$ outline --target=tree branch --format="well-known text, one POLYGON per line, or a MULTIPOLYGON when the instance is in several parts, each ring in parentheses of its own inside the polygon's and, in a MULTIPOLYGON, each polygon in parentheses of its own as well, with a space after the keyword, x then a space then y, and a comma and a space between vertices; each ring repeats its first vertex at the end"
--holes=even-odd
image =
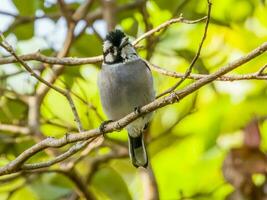
POLYGON ((5 40, 4 36, 2 35, 1 34, 2 40, 4 42, 0 42, 0 46, 1 46, 17 59, 20 64, 34 77, 41 82, 50 88, 54 89, 56 91, 66 97, 69 103, 74 115, 75 121, 76 121, 79 132, 80 132, 83 130, 80 119, 78 115, 78 113, 73 101, 69 93, 66 91, 52 84, 44 79, 36 73, 29 67, 27 63, 22 60, 18 57, 13 49, 5 40))
MULTIPOLYGON (((49 64, 68 65, 77 65, 88 64, 97 63, 103 61, 103 56, 101 55, 93 57, 85 58, 77 58, 67 57, 63 58, 62 56, 56 57, 52 57, 46 56, 42 54, 39 52, 34 52, 36 53, 26 54, 18 57, 22 60, 27 61, 29 61, 34 60, 49 64)), ((200 19, 193 20, 189 20, 182 18, 184 17, 179 17, 165 22, 159 26, 149 31, 142 35, 134 41, 131 43, 135 46, 142 40, 171 25, 171 24, 178 23, 193 24, 201 22, 207 19, 207 17, 200 18, 200 19)), ((0 64, 6 64, 18 62, 18 60, 13 56, 9 56, 11 57, 0 58, 0 64)))
POLYGON ((26 135, 30 133, 30 129, 27 127, 13 125, 7 124, 1 124, 0 122, 0 129, 1 131, 5 131, 15 133, 20 133, 26 135))
POLYGON ((116 14, 115 11, 116 5, 116 1, 114 0, 101 0, 103 13, 103 18, 106 24, 107 30, 108 31, 112 31, 116 25, 116 21, 115 18, 116 14))
POLYGON ((78 21, 84 18, 86 15, 89 9, 90 9, 94 2, 94 0, 85 0, 83 4, 80 5, 80 6, 75 12, 72 16, 72 20, 77 21, 78 21))
POLYGON ((139 173, 140 173, 143 185, 143 189, 144 197, 145 200, 159 200, 159 193, 157 184, 155 176, 153 171, 150 165, 147 169, 143 168, 141 168, 139 169, 139 173))
POLYGON ((171 87, 162 93, 157 96, 157 98, 158 98, 172 92, 173 91, 180 85, 181 85, 186 78, 190 75, 193 69, 194 65, 198 59, 200 55, 204 42, 206 38, 209 24, 211 12, 212 5, 210 1, 208 0, 207 0, 208 4, 208 12, 205 26, 204 33, 203 35, 200 43, 196 54, 192 61, 183 77, 176 83, 171 87))
MULTIPOLYGON (((253 79, 258 80, 267 80, 267 75, 261 73, 263 66, 260 70, 254 73, 247 74, 241 75, 227 75, 221 76, 216 79, 218 81, 230 81, 249 80, 253 79)), ((144 60, 151 69, 163 75, 175 78, 180 78, 184 77, 184 74, 182 73, 170 71, 162 68, 154 64, 150 63, 146 60, 144 60)), ((191 74, 186 78, 189 79, 198 80, 206 77, 210 75, 207 74, 191 74)))
MULTIPOLYGON (((34 61, 32 60, 38 61, 49 64, 69 65, 78 65, 96 63, 100 62, 104 59, 103 58, 102 56, 98 56, 86 58, 77 58, 67 57, 61 58, 45 56, 39 52, 35 52, 37 53, 32 53, 19 56, 20 59, 26 61, 34 61)), ((16 58, 12 56, 8 56, 10 57, 0 58, 0 64, 6 64, 18 62, 16 58)))
POLYGON ((37 153, 47 148, 51 147, 58 148, 70 143, 86 140, 98 136, 103 134, 101 133, 106 133, 114 131, 118 131, 139 117, 151 112, 162 107, 175 103, 197 90, 203 86, 211 82, 221 76, 248 62, 254 58, 264 53, 267 49, 267 42, 261 45, 246 55, 239 58, 225 66, 221 68, 217 71, 187 86, 183 89, 172 93, 165 97, 156 100, 140 108, 140 113, 133 112, 129 114, 123 118, 117 121, 107 124, 102 132, 98 129, 94 129, 82 132, 83 133, 76 133, 68 134, 67 137, 63 137, 58 139, 52 138, 48 138, 34 145, 20 154, 20 155, 8 164, 0 168, 0 175, 8 174, 20 171, 24 163, 31 157, 37 153))
POLYGON ((131 43, 135 46, 141 41, 146 38, 150 36, 151 35, 155 34, 157 32, 162 31, 160 30, 165 29, 172 24, 180 22, 180 23, 191 24, 195 24, 206 20, 207 18, 207 16, 203 17, 199 19, 194 20, 190 20, 184 19, 181 15, 179 18, 175 18, 167 21, 163 23, 157 27, 149 31, 142 35, 134 41, 131 43))

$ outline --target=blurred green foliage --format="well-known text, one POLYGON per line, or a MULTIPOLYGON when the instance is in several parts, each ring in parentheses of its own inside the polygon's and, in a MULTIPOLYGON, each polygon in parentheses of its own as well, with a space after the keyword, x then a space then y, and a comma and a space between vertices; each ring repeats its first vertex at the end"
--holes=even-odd
MULTIPOLYGON (((159 189, 160 199, 166 200, 179 199, 180 195, 189 196, 199 193, 211 193, 209 197, 200 197, 197 199, 210 199, 221 200, 233 190, 223 179, 221 168, 226 152, 231 147, 240 145, 242 138, 242 128, 255 116, 267 116, 267 81, 251 80, 249 81, 215 82, 202 88, 197 92, 189 96, 177 104, 165 107, 155 112, 149 133, 152 140, 147 146, 152 167, 154 171, 159 189), (172 126, 170 132, 163 132, 172 126), (159 136, 162 132, 166 135, 159 136)), ((204 44, 200 58, 196 64, 194 72, 199 73, 210 73, 251 50, 267 40, 267 7, 263 1, 257 0, 214 0, 208 36, 204 44)), ((182 72, 186 70, 197 50, 204 30, 204 23, 191 25, 185 24, 176 24, 171 26, 160 36, 160 40, 150 61, 169 70, 182 72)), ((142 199, 143 195, 141 178, 138 170, 134 168, 127 159, 115 159, 105 164, 101 165, 88 186, 99 199, 142 199)), ((41 109, 42 120, 41 129, 45 136, 62 137, 68 130, 75 130, 75 125, 70 107, 65 98, 54 91, 50 90, 43 103, 41 109), (65 125, 62 127, 49 123, 52 119, 53 123, 65 125)), ((74 187, 72 183, 62 175, 54 173, 41 176, 26 184, 15 192, 10 199, 34 199, 49 200, 60 199, 71 193, 74 187)), ((70 88, 74 92, 94 105, 103 117, 96 84, 96 78, 99 69, 99 65, 85 65, 67 68, 56 83, 57 85, 70 88)), ((179 15, 181 12, 186 19, 196 19, 205 15, 207 10, 207 1, 189 0, 185 3, 181 0, 148 0, 147 5, 149 16, 149 21, 154 27, 171 18, 174 14, 179 15)), ((6 32, 7 37, 15 39, 20 54, 36 51, 38 46, 32 39, 44 40, 35 34, 35 23, 23 23, 16 25, 19 19, 15 19, 6 32), (24 50, 22 43, 27 46, 24 50)), ((25 125, 27 116, 27 106, 22 101, 6 96, 0 96, 0 122, 25 125)), ((97 36, 88 31, 77 39, 71 47, 69 55, 77 57, 87 57, 101 54, 101 42, 97 36)), ((17 135, 0 131, 0 165, 6 164, 24 150, 33 144, 32 140, 8 143, 17 135)), ((118 25, 129 35, 135 38, 145 32, 145 23, 138 9, 117 13, 118 25)), ((49 4, 42 0, 12 0, 20 16, 34 16, 37 11, 46 14, 61 12, 56 4, 49 4)), ((85 129, 91 129, 97 127, 101 121, 97 116, 94 111, 78 99, 74 99, 85 129)), ((9 87, 21 94, 31 94, 36 86, 36 82, 28 82, 28 78, 11 77, 1 84, 4 87, 9 87), (21 88, 16 85, 26 86, 21 88)), ((234 73, 242 74, 255 72, 266 63, 266 54, 237 69, 234 73)), ((156 90, 158 94, 172 85, 178 80, 153 72, 156 90)), ((9 191, 24 184, 23 178, 0 185, 0 200, 7 198, 9 191)), ((261 124, 261 133, 263 137, 262 149, 267 151, 267 121, 261 124)), ((126 131, 108 134, 108 137, 126 142, 127 138, 126 131)), ((47 159, 46 154, 39 154, 30 161, 34 162, 47 159)), ((81 174, 88 170, 85 162, 76 167, 81 174)), ((99 156, 99 149, 88 154, 88 159, 99 156)), ((55 51, 48 45, 40 50, 50 53, 55 51)), ((118 1, 118 5, 127 4, 131 0, 118 1)), ((71 3, 73 8, 77 8, 81 1, 71 3)), ((138 52, 144 57, 147 53, 144 48, 138 52)), ((0 66, 0 74, 5 73, 4 66, 0 66)), ((16 70, 21 68, 13 63, 11 67, 16 70)), ((181 87, 192 82, 187 80, 181 87)), ((37 62, 30 62, 34 67, 37 62)), ((53 19, 53 23, 57 23, 57 19, 53 19)))

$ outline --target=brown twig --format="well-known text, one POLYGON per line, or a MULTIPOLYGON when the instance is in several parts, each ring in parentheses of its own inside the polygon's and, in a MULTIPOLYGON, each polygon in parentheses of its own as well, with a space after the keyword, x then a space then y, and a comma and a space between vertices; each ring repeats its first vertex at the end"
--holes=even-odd
POLYGON ((2 87, 0 87, 0 95, 5 95, 5 96, 13 99, 15 98, 20 100, 24 103, 27 104, 28 102, 29 97, 28 95, 20 94, 15 91, 14 90, 2 87))
MULTIPOLYGON (((74 23, 69 22, 68 25, 68 30, 67 35, 62 48, 57 55, 57 58, 61 58, 67 55, 68 53, 73 40, 73 37, 75 25, 74 23)), ((51 75, 51 74, 44 78, 46 81, 47 82, 52 85, 57 79, 59 75, 63 72, 64 68, 64 66, 60 65, 55 65, 54 68, 53 75, 51 75)), ((40 104, 50 89, 50 87, 48 87, 45 85, 39 85, 41 86, 37 89, 36 93, 40 102, 40 104)))
POLYGON ((58 3, 62 14, 64 16, 68 23, 71 23, 72 19, 72 16, 67 4, 64 0, 57 0, 58 3))
POLYGON ((226 184, 224 183, 223 183, 219 185, 212 190, 208 192, 198 192, 189 196, 185 196, 181 190, 180 193, 180 198, 179 196, 178 200, 186 200, 201 199, 205 198, 212 199, 213 194, 223 186, 226 184))
MULTIPOLYGON (((87 146, 90 142, 94 140, 94 138, 91 139, 86 141, 85 141, 81 143, 79 142, 74 145, 65 152, 64 153, 57 156, 51 160, 38 163, 30 164, 25 164, 22 166, 22 170, 31 170, 36 169, 49 167, 66 159, 70 157, 79 151, 87 146)), ((67 135, 66 137, 68 137, 67 135)))
MULTIPOLYGON (((19 75, 26 72, 24 71, 26 70, 21 70, 11 73, 0 75, 0 81, 3 80, 7 79, 11 77, 13 77, 19 75)), ((37 67, 39 68, 34 68, 33 71, 40 71, 44 69, 44 67, 37 67)))
POLYGON ((159 200, 159 194, 158 187, 154 173, 150 165, 147 169, 143 168, 141 168, 139 169, 139 173, 140 173, 144 190, 144 199, 149 200, 159 200))
MULTIPOLYGON (((142 15, 143 20, 145 27, 145 32, 147 32, 153 28, 153 26, 149 19, 150 19, 149 13, 147 9, 147 0, 140 6, 140 12, 142 15)), ((153 53, 152 49, 154 41, 154 38, 152 38, 152 35, 151 35, 146 38, 146 59, 150 59, 153 53)))
POLYGON ((115 11, 116 7, 116 1, 114 0, 101 0, 103 13, 103 18, 107 26, 107 31, 112 31, 116 25, 115 15, 116 15, 115 11))
MULTIPOLYGON (((40 53, 41 52, 37 52, 35 53, 27 54, 19 56, 18 57, 22 60, 26 61, 30 61, 34 60, 49 64, 55 64, 72 66, 79 65, 87 64, 98 63, 102 61, 102 56, 91 57, 85 58, 75 58, 69 57, 59 58, 46 56, 40 53)), ((222 81, 227 81, 248 80, 252 79, 259 80, 265 80, 267 79, 267 75, 263 73, 262 73, 265 69, 267 67, 263 66, 261 71, 255 72, 257 73, 253 73, 242 75, 228 75, 219 77, 215 80, 222 81)), ((177 72, 169 71, 149 62, 145 60, 144 60, 150 67, 153 70, 161 74, 171 77, 177 78, 181 78, 185 76, 185 74, 177 72)), ((4 58, 0 58, 0 64, 6 64, 11 63, 18 62, 15 57, 12 56, 4 58)), ((197 80, 199 79, 204 78, 208 75, 206 74, 192 74, 192 73, 186 78, 191 79, 197 80)))
POLYGON ((86 177, 86 182, 88 185, 91 181, 94 174, 97 170, 99 166, 103 163, 105 163, 113 159, 119 159, 123 158, 128 157, 128 149, 123 147, 121 147, 119 151, 113 151, 109 153, 104 155, 98 156, 91 160, 91 168, 89 172, 86 177))
POLYGON ((75 92, 71 91, 71 92, 73 95, 74 96, 78 99, 89 108, 93 110, 95 114, 98 118, 99 119, 102 121, 104 121, 104 119, 100 114, 98 111, 96 106, 95 106, 91 103, 85 100, 77 94, 75 92))
POLYGON ((267 64, 266 64, 261 68, 260 69, 258 72, 255 73, 259 76, 267 76, 267 73, 264 73, 265 69, 267 68, 267 64))
MULTIPOLYGON (((85 58, 75 58, 67 57, 63 58, 62 55, 57 57, 49 57, 44 55, 39 52, 35 52, 37 53, 33 53, 20 56, 19 57, 21 60, 28 61, 34 60, 49 64, 68 65, 78 65, 96 63, 100 62, 104 59, 102 55, 93 57, 85 58)), ((189 20, 182 18, 184 17, 179 17, 165 22, 159 26, 149 31, 142 35, 134 41, 133 42, 132 44, 136 46, 140 41, 171 25, 172 24, 180 22, 183 23, 189 24, 193 24, 198 23, 204 21, 208 17, 204 17, 196 20, 189 20)), ((17 62, 19 61, 13 56, 10 57, 0 58, 0 64, 7 64, 17 62)))
POLYGON ((0 122, 0 129, 1 131, 5 131, 15 133, 20 133, 24 135, 30 134, 30 129, 27 127, 19 126, 8 124, 1 124, 0 122))
MULTIPOLYGON (((151 56, 152 56, 155 49, 157 45, 160 40, 161 36, 167 31, 167 29, 163 29, 161 32, 153 37, 153 40, 150 41, 151 44, 149 44, 149 48, 145 48, 147 49, 147 55, 146 59, 149 60, 150 60, 151 56)), ((190 2, 190 0, 184 0, 178 3, 180 4, 178 6, 172 14, 172 18, 171 16, 170 20, 175 18, 181 10, 186 4, 190 2)), ((180 15, 182 16, 182 12, 180 15)))
POLYGON ((84 18, 86 15, 89 9, 90 9, 94 2, 94 0, 85 0, 83 4, 81 4, 77 10, 76 10, 72 16, 72 20, 77 21, 78 21, 84 18))
POLYGON ((196 54, 192 61, 183 77, 176 83, 171 87, 162 93, 157 96, 157 98, 158 98, 172 92, 173 91, 186 80, 186 79, 191 73, 193 69, 194 65, 198 59, 200 55, 202 48, 203 45, 206 38, 209 24, 211 12, 211 9, 212 5, 210 1, 208 0, 207 0, 208 4, 208 10, 206 22, 204 32, 196 54))
POLYGON ((102 137, 96 137, 94 138, 93 138, 87 146, 81 153, 78 157, 70 161, 71 162, 64 163, 64 169, 67 170, 73 169, 75 166, 77 164, 85 158, 86 158, 91 151, 96 148, 102 145, 104 141, 104 138, 102 137))
MULTIPOLYGON (((247 74, 241 75, 236 74, 234 75, 227 75, 221 76, 216 79, 216 81, 230 81, 249 80, 267 80, 267 75, 261 73, 262 67, 260 70, 254 73, 247 74)), ((181 78, 185 76, 183 73, 176 72, 167 70, 160 67, 154 64, 147 62, 149 61, 144 60, 151 69, 163 75, 175 78, 181 78)), ((192 74, 192 73, 186 78, 189 79, 198 80, 204 78, 208 76, 208 74, 192 74)))
POLYGON ((0 47, 1 46, 17 59, 18 62, 34 77, 41 82, 50 88, 54 89, 56 91, 66 97, 69 102, 71 108, 73 112, 75 120, 77 124, 78 130, 81 132, 83 130, 78 114, 77 110, 71 97, 69 93, 66 91, 56 86, 45 80, 31 69, 26 62, 25 62, 19 58, 11 46, 5 40, 4 36, 2 35, 1 34, 2 42, 0 43, 0 47))
POLYGON ((0 10, 0 15, 4 15, 13 17, 17 19, 19 19, 23 21, 31 21, 40 19, 49 18, 56 19, 60 17, 61 15, 58 13, 52 13, 46 14, 39 16, 23 16, 12 13, 6 11, 0 10))
MULTIPOLYGON (((137 1, 130 2, 130 3, 118 6, 115 11, 116 13, 123 12, 133 9, 137 8, 144 3, 144 0, 135 0, 137 1)), ((100 8, 92 12, 87 14, 85 18, 84 18, 87 23, 88 24, 89 24, 94 21, 101 18, 103 15, 103 10, 100 8)))
MULTIPOLYGON (((39 52, 35 52, 37 53, 32 53, 19 56, 19 58, 25 61, 30 61, 34 60, 49 64, 68 65, 79 65, 95 63, 101 62, 103 59, 103 57, 102 56, 98 56, 86 58, 77 58, 67 57, 61 58, 45 56, 39 52)), ((12 56, 9 57, 1 58, 0 59, 0 64, 6 64, 18 62, 16 58, 12 56)))
POLYGON ((166 28, 172 24, 180 22, 182 23, 189 24, 195 24, 203 21, 207 19, 207 17, 206 16, 199 19, 194 20, 190 20, 184 19, 181 15, 179 18, 175 18, 167 21, 163 23, 157 27, 149 31, 142 35, 134 41, 131 43, 135 46, 141 41, 146 38, 150 36, 151 35, 155 34, 155 33, 160 31, 161 30, 166 28))
POLYGON ((62 173, 66 176, 74 183, 75 183, 76 186, 82 194, 83 195, 79 194, 81 195, 79 196, 84 196, 86 200, 94 200, 96 199, 92 193, 88 190, 86 183, 83 179, 76 171, 76 170, 72 169, 74 170, 68 171, 62 171, 62 173))

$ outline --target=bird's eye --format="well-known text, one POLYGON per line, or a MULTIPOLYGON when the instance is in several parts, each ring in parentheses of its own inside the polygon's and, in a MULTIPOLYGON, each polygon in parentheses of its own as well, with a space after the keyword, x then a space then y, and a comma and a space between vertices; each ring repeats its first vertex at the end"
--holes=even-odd
POLYGON ((111 47, 106 50, 106 54, 110 54, 109 53, 113 54, 114 53, 114 49, 111 47))

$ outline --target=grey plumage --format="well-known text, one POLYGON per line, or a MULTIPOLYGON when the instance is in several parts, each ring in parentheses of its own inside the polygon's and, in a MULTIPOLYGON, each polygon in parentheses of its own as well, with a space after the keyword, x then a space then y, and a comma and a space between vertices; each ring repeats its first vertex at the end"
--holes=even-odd
MULTIPOLYGON (((144 61, 139 58, 133 49, 127 50, 133 46, 127 46, 123 49, 118 50, 122 53, 122 62, 108 63, 108 64, 104 62, 98 78, 98 85, 100 93, 101 101, 104 111, 110 120, 117 120, 134 111, 134 109, 147 104, 155 99, 155 94, 153 86, 153 81, 150 69, 147 66, 144 61), (128 55, 130 59, 126 59, 128 55)), ((149 114, 137 119, 126 127, 129 137, 129 151, 132 162, 136 167, 141 166, 146 167, 148 160, 143 138, 144 128, 150 120, 152 114, 149 114)))

